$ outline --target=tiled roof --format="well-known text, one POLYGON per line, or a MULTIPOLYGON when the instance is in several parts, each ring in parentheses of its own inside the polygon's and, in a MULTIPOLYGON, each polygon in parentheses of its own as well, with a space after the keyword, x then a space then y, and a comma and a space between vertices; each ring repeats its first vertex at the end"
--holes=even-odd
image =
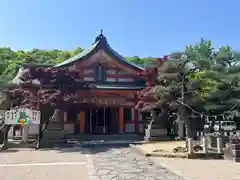
POLYGON ((55 67, 59 67, 68 65, 74 62, 79 60, 83 60, 84 58, 85 57, 93 52, 99 48, 104 48, 113 55, 120 61, 128 65, 138 69, 140 70, 144 70, 145 69, 141 66, 127 60, 121 55, 118 53, 113 49, 110 46, 107 42, 106 38, 102 35, 99 35, 96 39, 95 43, 88 49, 87 49, 73 57, 69 58, 71 59, 65 60, 65 61, 54 66, 55 67))
POLYGON ((90 48, 83 51, 75 56, 72 57, 64 61, 63 62, 56 65, 53 67, 59 67, 64 66, 71 63, 76 61, 82 59, 96 48, 99 43, 100 42, 97 42, 93 44, 90 48))

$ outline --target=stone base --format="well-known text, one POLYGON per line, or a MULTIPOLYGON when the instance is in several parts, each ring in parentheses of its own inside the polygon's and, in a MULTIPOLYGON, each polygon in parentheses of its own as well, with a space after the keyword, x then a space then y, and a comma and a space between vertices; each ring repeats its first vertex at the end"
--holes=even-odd
POLYGON ((149 141, 167 141, 171 140, 171 138, 166 136, 151 137, 150 137, 144 136, 144 141, 148 142, 149 141))
POLYGON ((240 144, 233 144, 229 143, 225 146, 227 147, 223 149, 224 155, 224 159, 229 160, 233 160, 235 162, 240 162, 240 144))
POLYGON ((167 130, 162 128, 147 128, 146 130, 145 128, 145 133, 144 140, 147 141, 157 141, 166 140, 170 140, 170 137, 167 136, 167 130))
POLYGON ((155 129, 151 128, 152 129, 148 128, 146 129, 145 130, 145 135, 148 137, 153 137, 162 136, 166 136, 167 134, 167 130, 162 128, 153 128, 155 129))

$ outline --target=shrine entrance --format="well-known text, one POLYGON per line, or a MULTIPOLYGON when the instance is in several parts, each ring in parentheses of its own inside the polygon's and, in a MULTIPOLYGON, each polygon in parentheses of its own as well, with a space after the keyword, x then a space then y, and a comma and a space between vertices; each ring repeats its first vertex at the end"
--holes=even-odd
POLYGON ((118 120, 117 108, 108 108, 105 107, 101 108, 90 108, 88 113, 87 120, 85 125, 86 131, 92 134, 102 134, 117 133, 118 131, 118 127, 117 118, 118 120))

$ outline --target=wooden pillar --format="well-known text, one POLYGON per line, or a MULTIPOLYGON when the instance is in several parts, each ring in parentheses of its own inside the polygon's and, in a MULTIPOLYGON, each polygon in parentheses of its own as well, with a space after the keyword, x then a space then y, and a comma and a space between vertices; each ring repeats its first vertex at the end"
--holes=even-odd
POLYGON ((124 109, 125 108, 121 107, 119 109, 119 133, 123 133, 124 131, 124 109))
POLYGON ((134 120, 135 128, 135 132, 138 133, 139 131, 139 113, 137 109, 134 109, 134 120))
POLYGON ((85 112, 83 111, 81 111, 79 116, 80 120, 80 133, 84 133, 85 127, 85 112))

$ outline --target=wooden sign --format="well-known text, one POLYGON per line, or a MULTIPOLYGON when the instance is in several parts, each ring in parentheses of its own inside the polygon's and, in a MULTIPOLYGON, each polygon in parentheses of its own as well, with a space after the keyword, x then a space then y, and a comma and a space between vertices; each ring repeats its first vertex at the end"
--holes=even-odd
POLYGON ((28 109, 26 108, 17 108, 19 109, 14 109, 5 112, 5 124, 40 124, 40 111, 28 109))

